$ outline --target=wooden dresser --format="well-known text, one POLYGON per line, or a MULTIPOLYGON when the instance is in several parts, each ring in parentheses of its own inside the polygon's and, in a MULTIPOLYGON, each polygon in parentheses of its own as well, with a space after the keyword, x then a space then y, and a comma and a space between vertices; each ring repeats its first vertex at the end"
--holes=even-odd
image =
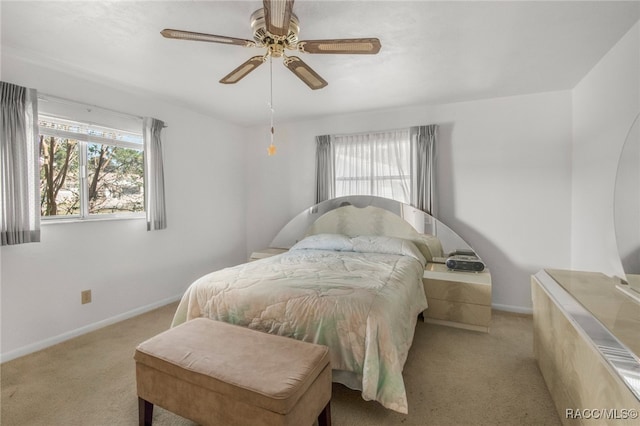
POLYGON ((640 305, 616 288, 619 280, 597 273, 555 270, 543 270, 533 276, 531 282, 534 316, 534 353, 561 420, 566 425, 640 425, 640 404, 640 305))

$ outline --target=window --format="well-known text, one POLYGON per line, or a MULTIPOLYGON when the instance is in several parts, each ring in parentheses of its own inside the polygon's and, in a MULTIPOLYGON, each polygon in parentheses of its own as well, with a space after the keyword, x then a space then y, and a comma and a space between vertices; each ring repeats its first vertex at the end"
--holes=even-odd
POLYGON ((433 124, 424 126, 414 126, 407 129, 347 135, 316 135, 316 204, 335 197, 354 195, 368 195, 389 198, 408 204, 433 215, 435 211, 435 157, 438 125, 433 124))
POLYGON ((115 215, 121 216, 144 212, 144 181, 143 142, 141 134, 57 118, 44 115, 39 115, 40 141, 40 171, 41 217, 72 218, 102 218, 115 215))
POLYGON ((371 133, 333 136, 335 167, 335 197, 351 195, 370 195, 390 198, 407 204, 411 203, 411 195, 413 186, 411 137, 409 129, 371 133))

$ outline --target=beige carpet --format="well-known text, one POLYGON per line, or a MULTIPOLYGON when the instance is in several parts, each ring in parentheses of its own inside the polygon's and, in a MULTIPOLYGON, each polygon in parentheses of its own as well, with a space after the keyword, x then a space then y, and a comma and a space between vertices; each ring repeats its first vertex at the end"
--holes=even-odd
MULTIPOLYGON (((358 392, 334 384, 332 403, 333 426, 413 425, 560 425, 559 420, 532 354, 532 318, 495 311, 490 335, 418 322, 414 341, 404 371, 409 403, 410 415, 403 415, 384 409, 378 403, 362 401, 358 392)), ((173 304, 1 365, 1 426, 41 425, 46 426, 67 425, 112 426, 137 424, 137 407, 133 355, 136 344, 167 328, 177 305, 173 304)), ((188 421, 156 407, 154 411, 154 425, 194 425, 188 421)))

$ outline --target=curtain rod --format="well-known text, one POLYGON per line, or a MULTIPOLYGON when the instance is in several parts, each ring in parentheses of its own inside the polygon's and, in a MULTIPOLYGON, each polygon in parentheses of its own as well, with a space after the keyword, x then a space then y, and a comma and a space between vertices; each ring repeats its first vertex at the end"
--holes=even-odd
POLYGON ((364 135, 368 135, 380 133, 394 132, 405 131, 410 131, 411 127, 417 127, 415 126, 410 126, 408 127, 400 128, 369 131, 361 132, 348 133, 334 134, 330 134, 330 136, 338 137, 353 136, 364 135))
POLYGON ((329 134, 329 136, 340 137, 351 136, 364 135, 368 135, 378 133, 394 132, 403 131, 411 131, 412 128, 425 127, 431 126, 435 124, 431 124, 429 125, 417 125, 400 128, 378 130, 362 132, 347 133, 337 134, 329 134))
POLYGON ((51 95, 44 93, 38 92, 38 100, 51 101, 71 105, 80 105, 85 107, 98 109, 117 115, 123 116, 129 118, 135 118, 141 120, 143 120, 144 117, 132 114, 125 113, 111 109, 95 105, 77 101, 69 99, 51 95))

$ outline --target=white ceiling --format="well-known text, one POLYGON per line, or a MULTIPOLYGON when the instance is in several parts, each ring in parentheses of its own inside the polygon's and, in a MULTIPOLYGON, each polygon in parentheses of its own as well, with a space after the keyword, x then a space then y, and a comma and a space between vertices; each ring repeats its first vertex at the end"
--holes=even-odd
MULTIPOLYGON (((464 1, 298 1, 293 5, 301 26, 300 39, 378 37, 383 47, 378 55, 298 55, 330 84, 324 89, 312 91, 279 62, 274 60, 274 105, 277 119, 282 121, 340 113, 480 99, 548 91, 571 89, 633 25, 640 17, 640 2, 588 1, 502 1, 496 2, 464 1)), ((269 73, 268 62, 234 85, 219 85, 218 80, 251 56, 261 54, 262 50, 210 43, 165 39, 158 33, 165 27, 248 39, 252 38, 249 20, 251 13, 262 6, 262 1, 1 1, 0 7, 3 55, 10 60, 12 54, 84 75, 88 78, 152 93, 160 98, 243 125, 263 124, 268 121, 269 73)))

